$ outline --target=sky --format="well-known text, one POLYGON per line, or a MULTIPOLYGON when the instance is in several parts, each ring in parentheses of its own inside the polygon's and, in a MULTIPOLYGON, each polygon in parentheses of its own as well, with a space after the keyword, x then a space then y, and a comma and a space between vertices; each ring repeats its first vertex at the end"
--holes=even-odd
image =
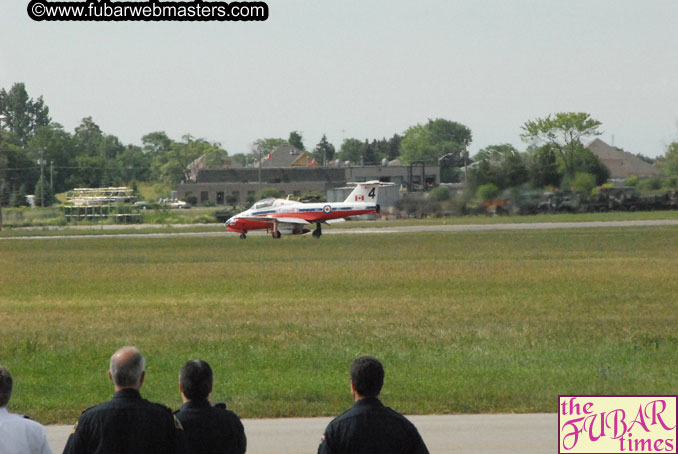
POLYGON ((0 5, 0 87, 9 90, 15 82, 24 82, 31 97, 43 96, 53 119, 71 133, 84 117, 91 116, 105 133, 117 136, 123 143, 140 145, 144 134, 161 130, 177 141, 186 134, 220 144, 231 154, 249 152, 255 139, 289 136, 290 131, 301 131, 306 148, 311 150, 324 134, 338 149, 345 138, 378 139, 404 133, 409 127, 438 117, 461 123, 472 129, 471 155, 487 146, 508 143, 523 151, 528 145, 519 139, 524 122, 559 112, 586 112, 602 123, 600 139, 631 152, 656 157, 663 154, 668 143, 678 140, 678 1, 674 0, 359 0, 268 0, 269 20, 259 22, 34 22, 27 13, 28 0, 1 0, 0 5))

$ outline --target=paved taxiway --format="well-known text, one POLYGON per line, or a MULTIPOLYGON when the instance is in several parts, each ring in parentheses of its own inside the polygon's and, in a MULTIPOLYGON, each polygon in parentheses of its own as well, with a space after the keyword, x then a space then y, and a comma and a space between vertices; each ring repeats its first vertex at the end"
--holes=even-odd
MULTIPOLYGON (((431 225, 363 228, 341 229, 323 228, 323 235, 330 234, 385 234, 419 232, 453 232, 507 230, 542 230, 565 229, 600 228, 650 227, 655 226, 678 226, 678 220, 639 220, 635 221, 611 221, 577 222, 532 223, 516 224, 481 224, 459 225, 431 225)), ((63 239, 121 238, 165 238, 182 236, 183 237, 222 237, 229 236, 237 239, 237 234, 224 232, 189 232, 179 233, 131 233, 121 234, 111 233, 92 235, 72 235, 66 236, 57 234, 45 236, 15 237, 0 238, 0 241, 7 240, 30 240, 63 239)), ((102 230, 109 230, 105 227, 124 228, 121 226, 96 226, 91 228, 102 230)), ((248 235, 266 235, 265 230, 248 232, 248 235)))
MULTIPOLYGON (((432 454, 471 453, 536 454, 548 454, 557 452, 557 414, 532 414, 512 415, 500 414, 498 415, 429 415, 408 417, 417 427, 432 454)), ((247 419, 243 420, 248 441, 247 453, 254 454, 316 454, 321 434, 331 418, 290 418, 288 419, 247 419)), ((73 426, 46 426, 50 445, 55 453, 61 453, 73 426)))

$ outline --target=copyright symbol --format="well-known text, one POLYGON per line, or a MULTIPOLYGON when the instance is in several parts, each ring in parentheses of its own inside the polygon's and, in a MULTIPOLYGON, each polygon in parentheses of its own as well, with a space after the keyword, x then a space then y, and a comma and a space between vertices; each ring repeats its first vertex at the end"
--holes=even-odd
POLYGON ((31 1, 28 6, 28 14, 33 20, 40 21, 45 13, 45 6, 38 1, 31 1))

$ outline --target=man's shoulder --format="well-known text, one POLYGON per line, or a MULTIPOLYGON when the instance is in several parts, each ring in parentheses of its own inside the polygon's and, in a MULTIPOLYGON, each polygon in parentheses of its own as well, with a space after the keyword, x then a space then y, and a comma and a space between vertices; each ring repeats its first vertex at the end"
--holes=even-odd
POLYGON ((405 425, 414 427, 414 425, 407 417, 393 409, 389 407, 385 406, 383 408, 384 413, 395 420, 401 421, 405 425))
POLYGON ((154 413, 172 415, 172 410, 163 404, 149 401, 142 398, 130 401, 123 404, 122 402, 112 399, 90 407, 86 409, 82 412, 81 417, 85 417, 94 416, 101 413, 116 411, 127 406, 130 407, 142 408, 154 413))
POLYGON ((374 421, 377 419, 382 420, 386 419, 392 421, 396 424, 400 423, 404 426, 413 427, 415 426, 403 415, 389 407, 382 405, 377 405, 369 407, 359 407, 353 406, 333 419, 330 423, 328 427, 337 426, 344 424, 353 424, 355 420, 360 420, 369 414, 368 419, 374 421))
POLYGON ((328 428, 332 426, 336 426, 341 424, 345 422, 358 415, 355 407, 351 407, 342 413, 337 416, 329 423, 328 428))
POLYGON ((218 403, 214 405, 215 412, 229 419, 240 419, 238 415, 233 411, 227 408, 226 404, 224 403, 218 403))
POLYGON ((107 401, 99 404, 94 405, 87 408, 81 412, 81 418, 85 418, 90 417, 94 415, 111 407, 111 401, 107 401))
POLYGON ((171 408, 161 403, 156 402, 152 402, 144 399, 143 401, 150 407, 161 413, 165 413, 172 414, 172 412, 171 408))
POLYGON ((208 406, 194 407, 184 405, 174 412, 174 415, 180 418, 184 418, 192 416, 197 417, 203 416, 204 417, 217 418, 229 420, 235 419, 240 420, 240 419, 236 413, 228 409, 224 403, 217 403, 217 404, 208 406))
POLYGON ((4 415, 3 420, 11 421, 12 423, 21 424, 28 426, 44 427, 41 424, 34 420, 30 417, 26 415, 14 413, 6 412, 4 415))
POLYGON ((23 417, 25 427, 29 428, 29 430, 36 434, 44 435, 45 433, 45 429, 43 425, 38 422, 33 420, 30 418, 25 416, 24 419, 23 417))

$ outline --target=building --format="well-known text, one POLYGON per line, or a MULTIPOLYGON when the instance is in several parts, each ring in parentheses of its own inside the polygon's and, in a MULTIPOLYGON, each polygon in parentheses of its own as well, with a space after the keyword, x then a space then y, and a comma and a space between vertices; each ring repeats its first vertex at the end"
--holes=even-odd
POLYGON ((327 167, 318 167, 308 153, 301 152, 288 145, 282 145, 262 160, 261 167, 251 168, 204 168, 197 170, 194 182, 181 184, 177 189, 179 199, 200 204, 212 203, 217 205, 232 204, 246 204, 263 188, 274 188, 285 194, 299 196, 315 191, 326 193, 330 189, 344 187, 347 183, 376 180, 395 183, 398 187, 402 185, 408 187, 426 185, 431 186, 440 184, 440 170, 438 165, 425 165, 408 166, 383 164, 379 166, 342 166, 337 162, 327 167))
POLYGON ((631 153, 609 145, 597 138, 587 145, 587 148, 597 156, 604 165, 606 165, 610 172, 610 180, 624 180, 631 176, 645 177, 658 176, 663 173, 654 165, 646 162, 631 153))
POLYGON ((289 144, 282 144, 275 148, 273 152, 262 158, 261 163, 261 168, 274 168, 297 167, 312 167, 317 165, 315 161, 308 152, 302 151, 289 144))
MULTIPOLYGON (((196 181, 197 175, 200 170, 207 168, 209 168, 208 162, 207 155, 202 155, 191 163, 188 165, 190 178, 192 181, 196 181)), ((222 168, 242 168, 243 166, 226 155, 221 158, 224 164, 218 167, 222 168)))

